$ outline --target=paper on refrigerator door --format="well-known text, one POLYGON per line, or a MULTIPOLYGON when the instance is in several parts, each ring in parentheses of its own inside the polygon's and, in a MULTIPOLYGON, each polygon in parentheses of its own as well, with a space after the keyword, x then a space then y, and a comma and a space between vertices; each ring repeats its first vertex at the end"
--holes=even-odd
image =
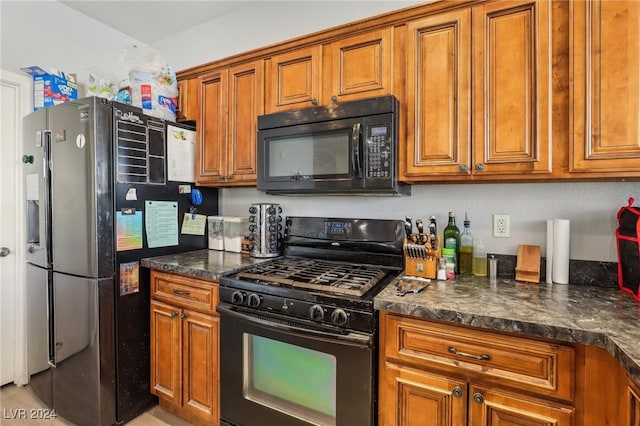
POLYGON ((196 132, 188 129, 181 128, 176 126, 167 125, 167 158, 168 180, 182 182, 195 182, 195 146, 196 132))
POLYGON ((169 246, 174 246, 178 245, 178 203, 174 201, 145 201, 145 229, 147 236, 147 244, 149 248, 169 246))

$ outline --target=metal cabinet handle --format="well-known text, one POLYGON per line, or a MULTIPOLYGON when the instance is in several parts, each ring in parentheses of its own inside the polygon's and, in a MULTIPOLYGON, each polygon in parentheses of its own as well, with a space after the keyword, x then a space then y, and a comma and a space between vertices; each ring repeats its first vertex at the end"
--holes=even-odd
POLYGON ((338 97, 335 95, 334 95, 331 97, 332 103, 337 103, 338 101, 338 97))
POLYGON ((313 106, 317 106, 318 104, 318 100, 314 98, 314 99, 311 100, 311 102, 313 106))
POLYGON ((484 398, 482 394, 478 393, 475 393, 473 396, 474 403, 475 402, 481 404, 484 402, 484 398))
POLYGON ((174 311, 172 313, 171 311, 170 317, 172 318, 176 318, 174 317, 178 316, 178 312, 174 311))
POLYGON ((183 312, 180 316, 181 319, 185 319, 187 316, 188 315, 184 313, 183 312))
POLYGON ((455 397, 459 398, 463 396, 463 390, 458 386, 457 386, 452 389, 452 395, 455 397))
POLYGON ((187 296, 191 295, 191 292, 187 290, 185 290, 173 289, 173 293, 177 295, 183 295, 187 296))
POLYGON ((487 354, 475 355, 459 351, 454 347, 453 346, 449 346, 448 348, 448 352, 452 353, 452 354, 460 356, 474 359, 479 360, 491 360, 491 356, 487 354))
POLYGON ((225 176, 220 175, 218 179, 221 180, 225 180, 225 176))
POLYGON ((468 166, 465 164, 463 164, 459 166, 459 171, 462 173, 467 173, 468 171, 468 166))
POLYGON ((484 164, 480 163, 477 163, 474 168, 475 168, 476 171, 483 171, 484 169, 484 164))
POLYGON ((0 257, 4 257, 8 256, 11 252, 11 250, 7 247, 1 247, 0 250, 0 257))

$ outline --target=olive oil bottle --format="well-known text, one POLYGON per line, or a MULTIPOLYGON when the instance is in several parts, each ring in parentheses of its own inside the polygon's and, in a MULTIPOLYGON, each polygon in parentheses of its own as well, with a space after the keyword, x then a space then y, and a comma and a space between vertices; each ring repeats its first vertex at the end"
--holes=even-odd
POLYGON ((455 273, 459 273, 460 253, 460 233, 459 229, 456 225, 455 220, 455 212, 449 212, 449 218, 448 223, 443 232, 444 240, 444 247, 452 249, 455 251, 455 268, 454 266, 455 273))
POLYGON ((473 271, 473 238, 469 228, 470 226, 470 222, 467 217, 466 212, 465 214, 464 228, 460 238, 460 267, 459 267, 461 275, 472 275, 473 271))

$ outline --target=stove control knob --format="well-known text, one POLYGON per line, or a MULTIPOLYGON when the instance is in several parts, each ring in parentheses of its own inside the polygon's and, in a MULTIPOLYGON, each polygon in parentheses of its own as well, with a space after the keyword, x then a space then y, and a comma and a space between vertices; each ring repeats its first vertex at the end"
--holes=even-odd
POLYGON ((348 314, 342 309, 336 309, 332 312, 331 317, 331 321, 335 324, 341 326, 345 325, 347 322, 348 318, 348 314))
POLYGON ((319 305, 318 304, 311 306, 309 309, 309 315, 311 319, 315 321, 319 321, 323 320, 324 316, 324 309, 319 305))
POLYGON ((240 305, 243 303, 244 299, 244 294, 240 291, 234 291, 232 294, 231 298, 232 304, 239 305, 240 305))
POLYGON ((249 295, 248 300, 248 306, 253 307, 251 308, 256 308, 259 306, 260 306, 262 300, 258 294, 253 293, 249 295))

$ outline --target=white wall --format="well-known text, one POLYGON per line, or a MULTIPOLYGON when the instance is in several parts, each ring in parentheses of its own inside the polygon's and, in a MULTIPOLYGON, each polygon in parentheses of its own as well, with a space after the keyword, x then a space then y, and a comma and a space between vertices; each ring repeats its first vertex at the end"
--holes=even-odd
MULTIPOLYGON (((586 260, 617 261, 615 242, 616 213, 631 195, 640 198, 640 183, 566 183, 481 184, 413 185, 411 197, 282 197, 268 196, 252 188, 221 190, 222 215, 246 215, 250 203, 268 201, 282 204, 287 214, 301 215, 387 218, 402 219, 405 215, 424 218, 435 214, 442 227, 449 209, 457 212, 459 227, 465 211, 469 214, 474 235, 481 238, 489 251, 515 255, 518 244, 539 244, 545 252, 545 226, 547 218, 560 217, 572 220, 571 258, 586 260), (496 239, 491 237, 491 213, 511 214, 511 239, 496 239)), ((176 70, 183 69, 231 55, 387 11, 408 6, 411 2, 371 1, 304 1, 290 2, 264 1, 219 19, 171 36, 154 44, 176 70)), ((117 61, 118 52, 132 44, 142 44, 102 25, 57 2, 8 2, 4 0, 0 2, 1 25, 0 46, 2 68, 19 73, 20 66, 39 65, 45 68, 54 67, 83 75, 89 67, 95 66, 118 73, 122 66, 117 61), (62 32, 56 29, 55 22, 71 23, 62 32)))
POLYGON ((119 32, 72 9, 57 1, 14 1, 0 0, 0 65, 2 69, 22 74, 20 68, 36 65, 47 71, 58 69, 67 73, 77 73, 79 86, 79 98, 87 95, 88 78, 89 70, 93 67, 125 78, 128 73, 128 67, 118 60, 118 54, 125 48, 135 45, 140 46, 144 44, 119 32))

